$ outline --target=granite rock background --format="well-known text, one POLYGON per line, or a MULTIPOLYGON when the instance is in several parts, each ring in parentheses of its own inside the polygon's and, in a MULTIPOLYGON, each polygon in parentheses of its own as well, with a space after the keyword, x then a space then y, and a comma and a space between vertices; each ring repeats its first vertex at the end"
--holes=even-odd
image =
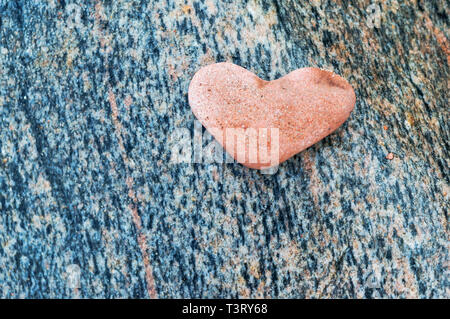
POLYGON ((448 1, 365 1, 223 0, 105 1, 0 1, 0 298, 178 298, 183 297, 208 298, 240 297, 259 298, 449 298, 449 120, 448 95, 449 62, 448 25, 448 1), (258 74, 262 79, 273 80, 299 67, 314 66, 332 70, 349 80, 357 94, 357 106, 348 121, 335 133, 281 165, 275 175, 265 175, 237 164, 172 163, 171 151, 179 140, 173 135, 183 129, 193 134, 195 120, 186 99, 191 76, 202 66, 220 61, 234 62, 258 74), (72 285, 73 269, 78 269, 79 283, 72 285), (385 159, 388 153, 395 154, 392 160, 385 159))

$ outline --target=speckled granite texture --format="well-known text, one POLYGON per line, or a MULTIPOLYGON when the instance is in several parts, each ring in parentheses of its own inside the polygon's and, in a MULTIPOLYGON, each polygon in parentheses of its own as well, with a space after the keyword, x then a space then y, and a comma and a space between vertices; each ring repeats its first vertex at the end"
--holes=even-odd
POLYGON ((0 296, 4 298, 79 297, 128 297, 151 298, 190 297, 343 298, 450 297, 449 268, 449 135, 448 80, 449 76, 448 5, 447 1, 334 1, 254 0, 232 1, 207 0, 115 1, 0 1, 0 296), (281 165, 277 173, 269 176, 236 164, 174 164, 169 162, 175 141, 171 134, 181 127, 193 131, 194 119, 186 98, 190 78, 203 65, 226 60, 249 69, 265 80, 275 79, 299 67, 315 66, 335 71, 351 83, 357 95, 356 107, 348 121, 335 133, 281 165), (68 284, 69 270, 74 264, 81 270, 79 287, 68 284), (373 12, 366 10, 373 4, 379 4, 379 26, 373 25, 373 12), (385 159, 388 153, 395 154, 392 160, 385 159))

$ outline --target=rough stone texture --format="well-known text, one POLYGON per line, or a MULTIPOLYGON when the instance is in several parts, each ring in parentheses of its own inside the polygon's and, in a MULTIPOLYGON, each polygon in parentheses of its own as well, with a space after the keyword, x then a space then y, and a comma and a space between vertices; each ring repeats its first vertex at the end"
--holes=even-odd
POLYGON ((448 23, 449 9, 446 1, 411 1, 385 0, 380 5, 380 26, 373 27, 367 10, 371 1, 256 1, 78 1, 0 1, 0 296, 5 298, 28 297, 287 297, 450 297, 448 222, 449 194, 448 23), (178 142, 173 133, 184 127, 192 133, 195 120, 187 101, 188 84, 200 66, 227 60, 250 70, 268 81, 301 67, 312 66, 332 70, 346 78, 356 91, 357 103, 348 121, 334 134, 282 164, 276 174, 268 176, 236 164, 170 164, 172 147, 178 142), (78 290, 67 284, 70 266, 79 265, 81 280, 78 290), (385 159, 388 153, 394 153, 393 160, 385 159))
POLYGON ((248 167, 258 169, 273 167, 278 165, 332 133, 346 121, 354 107, 356 98, 353 88, 346 80, 332 72, 316 68, 303 68, 295 70, 275 81, 265 81, 246 69, 231 63, 223 62, 208 65, 200 69, 194 76, 189 86, 188 100, 193 113, 205 128, 236 161, 248 167))

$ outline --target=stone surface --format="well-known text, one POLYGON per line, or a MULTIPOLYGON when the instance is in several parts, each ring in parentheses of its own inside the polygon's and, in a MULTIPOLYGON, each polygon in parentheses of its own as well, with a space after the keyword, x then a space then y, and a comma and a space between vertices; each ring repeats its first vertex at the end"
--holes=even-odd
POLYGON ((319 141, 337 129, 349 116, 354 107, 356 98, 353 89, 347 81, 332 72, 315 68, 304 68, 296 70, 281 78, 273 81, 265 81, 243 68, 231 63, 215 63, 202 68, 194 76, 189 87, 189 102, 194 114, 223 147, 239 162, 248 167, 257 169, 273 167, 319 141))
POLYGON ((449 194, 448 53, 448 4, 444 1, 268 1, 77 1, 0 1, 0 296, 6 298, 29 297, 270 297, 275 298, 324 297, 449 297, 448 210, 449 194), (295 69, 311 66, 334 71, 350 82, 358 98, 350 119, 333 134, 281 165, 275 175, 265 175, 237 164, 175 164, 170 162, 176 129, 184 129, 193 136, 194 118, 188 103, 188 84, 199 67, 225 60, 242 66, 265 80, 273 80, 295 69), (79 269, 79 288, 69 283, 75 269, 79 269), (370 14, 369 6, 379 3, 379 9, 370 14))

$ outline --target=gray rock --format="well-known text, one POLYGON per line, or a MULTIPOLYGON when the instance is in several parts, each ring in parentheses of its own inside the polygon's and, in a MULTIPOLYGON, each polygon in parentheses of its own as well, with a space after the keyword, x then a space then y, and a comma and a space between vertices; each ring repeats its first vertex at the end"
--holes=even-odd
POLYGON ((171 297, 374 298, 420 297, 449 298, 448 267, 449 140, 448 109, 448 4, 422 1, 405 4, 397 0, 387 0, 377 7, 366 1, 313 1, 311 5, 292 0, 200 1, 98 1, 94 6, 84 1, 0 1, 0 298, 84 297, 171 297), (268 81, 301 67, 314 66, 332 70, 349 80, 357 94, 357 104, 349 120, 335 133, 281 165, 275 174, 263 174, 234 163, 173 163, 171 152, 179 141, 174 134, 183 130, 193 136, 195 122, 186 98, 190 79, 201 66, 226 60, 245 67, 268 81), (392 160, 385 159, 388 153, 395 154, 392 160))

